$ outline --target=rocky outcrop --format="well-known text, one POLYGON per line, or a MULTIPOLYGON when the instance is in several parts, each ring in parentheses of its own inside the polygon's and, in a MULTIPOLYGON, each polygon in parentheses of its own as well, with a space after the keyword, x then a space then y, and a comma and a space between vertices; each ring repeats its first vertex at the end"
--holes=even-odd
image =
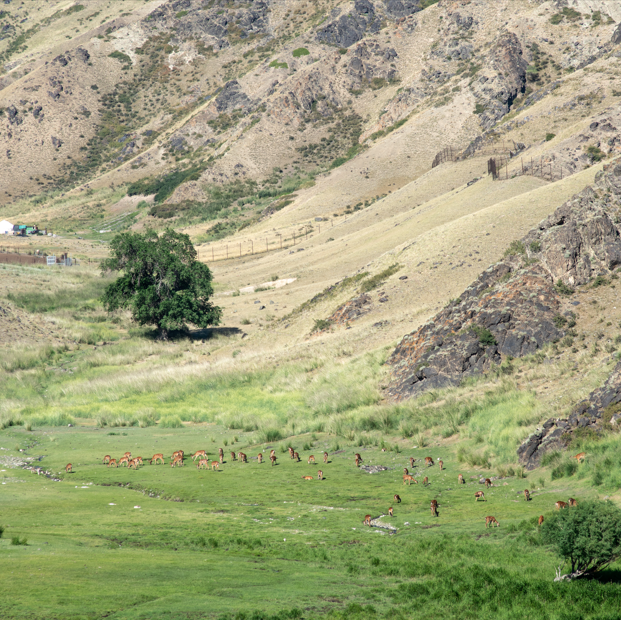
POLYGON ((328 319, 331 325, 344 325, 353 320, 357 319, 371 311, 372 307, 372 302, 371 297, 367 294, 364 293, 353 299, 347 302, 338 308, 328 319))
POLYGON ((528 469, 533 469, 538 466, 544 454, 550 450, 564 448, 571 440, 573 433, 580 429, 590 429, 598 433, 607 424, 614 426, 621 426, 621 369, 621 362, 619 362, 603 386, 593 391, 588 398, 575 406, 568 418, 558 419, 550 418, 518 448, 518 455, 520 462, 528 469))
POLYGON ((406 17, 421 10, 420 0, 385 0, 385 8, 387 15, 393 19, 396 19, 406 17))
POLYGON ((353 11, 341 16, 336 20, 327 24, 326 26, 318 30, 317 35, 317 39, 321 42, 341 47, 346 48, 361 40, 367 34, 374 34, 380 31, 381 25, 381 19, 376 13, 374 5, 368 0, 356 0, 353 11))
POLYGON ((607 273, 621 264, 621 241, 617 222, 621 222, 621 163, 615 163, 598 175, 595 186, 586 189, 563 205, 519 242, 513 245, 514 254, 486 270, 461 296, 415 332, 404 337, 387 361, 393 368, 388 393, 393 400, 401 400, 420 393, 425 390, 459 384, 463 378, 486 371, 507 357, 520 357, 534 352, 547 343, 560 339, 564 333, 561 328, 571 317, 569 310, 561 318, 561 299, 557 288, 559 280, 570 287, 586 283, 594 276, 607 273))
POLYGON ((215 105, 218 113, 226 112, 238 108, 250 109, 251 105, 251 101, 247 95, 245 94, 237 80, 231 80, 225 84, 222 90, 215 99, 215 105))

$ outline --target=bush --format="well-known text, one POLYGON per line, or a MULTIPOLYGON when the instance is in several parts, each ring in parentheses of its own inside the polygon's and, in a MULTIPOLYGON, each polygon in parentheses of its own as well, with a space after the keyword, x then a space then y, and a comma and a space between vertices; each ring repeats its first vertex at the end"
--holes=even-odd
POLYGON ((566 296, 572 295, 575 291, 561 280, 560 279, 556 281, 555 287, 556 291, 560 294, 566 296))
POLYGON ((505 252, 503 256, 520 255, 526 255, 526 248, 523 242, 518 240, 516 240, 511 242, 511 243, 505 252))
POLYGON ((398 263, 394 263, 386 269, 379 273, 365 280, 360 287, 360 291, 364 293, 368 292, 378 287, 389 277, 398 271, 402 267, 398 263))
POLYGON ((583 501, 576 507, 559 511, 547 519, 542 526, 541 533, 544 543, 552 545, 560 556, 571 562, 571 573, 592 573, 600 570, 621 557, 621 510, 610 502, 592 501, 583 501))
POLYGON ((331 321, 323 319, 315 319, 314 321, 314 325, 311 331, 311 333, 312 333, 325 330, 330 328, 331 324, 331 321))
POLYGON ((27 538, 25 537, 21 539, 20 540, 19 536, 15 536, 11 538, 11 545, 16 546, 26 546, 27 544, 27 538))
POLYGON ((269 443, 277 441, 283 439, 283 435, 279 429, 265 429, 259 435, 261 443, 269 443))
POLYGON ((554 133, 547 133, 545 139, 546 141, 550 141, 554 138, 556 137, 554 133))
POLYGON ((491 331, 483 327, 476 325, 472 325, 470 329, 479 338, 479 343, 485 347, 488 346, 496 345, 497 342, 491 331))
POLYGON ((174 415, 172 416, 168 416, 161 419, 159 423, 159 427, 164 428, 179 428, 183 427, 182 421, 178 415, 174 415))
POLYGON ((573 461, 567 461, 558 465, 558 466, 553 469, 551 474, 552 480, 555 480, 564 477, 570 477, 575 474, 578 469, 578 462, 571 460, 573 461))
POLYGON ((309 55, 309 50, 305 48, 301 47, 302 48, 298 48, 292 52, 293 57, 296 58, 303 56, 309 55))
POLYGON ((530 243, 529 248, 532 253, 537 253, 541 251, 541 243, 538 241, 534 241, 530 243))

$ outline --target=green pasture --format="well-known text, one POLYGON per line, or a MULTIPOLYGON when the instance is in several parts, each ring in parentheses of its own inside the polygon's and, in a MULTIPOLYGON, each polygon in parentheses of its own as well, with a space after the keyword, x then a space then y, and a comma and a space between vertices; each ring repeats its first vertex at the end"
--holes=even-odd
POLYGON ((0 542, 0 573, 2 577, 1 618, 106 618, 125 619, 176 618, 363 618, 390 617, 603 619, 618 617, 621 599, 618 583, 621 567, 610 569, 597 581, 553 584, 554 570, 561 562, 539 542, 536 518, 551 514, 556 500, 596 498, 597 491, 581 473, 551 480, 553 464, 524 478, 515 475, 496 480, 489 490, 478 483, 479 477, 498 474, 460 463, 454 448, 434 445, 416 449, 412 440, 394 439, 386 451, 374 445, 361 446, 323 433, 299 435, 276 443, 253 444, 255 434, 229 430, 213 424, 195 424, 176 429, 151 427, 98 428, 86 421, 81 426, 34 429, 31 433, 17 426, 0 431, 0 456, 44 457, 34 463, 58 474, 59 482, 4 465, 0 466, 0 524, 6 528, 0 542), (226 450, 221 471, 198 471, 188 454, 204 448, 214 459, 220 446, 226 450), (420 460, 427 456, 444 460, 444 472, 417 461, 414 474, 420 484, 404 487, 401 476, 410 456, 420 460), (121 456, 127 450, 146 459, 138 471, 103 466, 103 455, 121 456), (394 517, 383 516, 378 522, 397 531, 361 525, 365 515, 387 515, 389 505, 394 507, 394 517), (353 464, 354 452, 360 452, 365 463, 389 468, 371 475, 353 464), (267 458, 271 446, 277 451, 278 465, 259 464, 255 458, 261 450, 267 458), (170 469, 170 455, 180 448, 186 452, 185 467, 170 469), (148 465, 148 458, 159 451, 166 455, 166 465, 148 465), (494 514, 501 527, 485 530, 484 517, 494 514), (289 442, 300 454, 302 462, 293 462, 285 451, 289 442), (232 461, 230 451, 247 453, 249 464, 232 461), (430 516, 429 500, 438 499, 439 518, 430 516), (484 488, 487 501, 476 502, 473 493, 484 488), (531 490, 533 501, 524 502, 523 488, 531 490), (468 483, 458 486, 457 474, 462 473, 468 483), (74 473, 64 474, 66 463, 73 463, 74 473), (329 451, 329 462, 323 465, 322 451, 329 451), (399 505, 392 500, 395 492, 403 498, 399 505), (317 480, 317 470, 323 469, 325 480, 317 480), (318 464, 306 464, 311 452, 318 464), (16 537, 27 545, 10 544, 16 537), (426 474, 430 485, 421 485, 426 474))

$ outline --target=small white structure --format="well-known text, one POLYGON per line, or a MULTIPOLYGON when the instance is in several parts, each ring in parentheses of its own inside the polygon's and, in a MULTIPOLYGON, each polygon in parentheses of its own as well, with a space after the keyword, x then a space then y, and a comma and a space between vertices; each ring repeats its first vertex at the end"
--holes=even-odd
POLYGON ((12 224, 6 220, 4 220, 0 222, 0 234, 7 235, 12 235, 13 233, 13 224, 12 224))

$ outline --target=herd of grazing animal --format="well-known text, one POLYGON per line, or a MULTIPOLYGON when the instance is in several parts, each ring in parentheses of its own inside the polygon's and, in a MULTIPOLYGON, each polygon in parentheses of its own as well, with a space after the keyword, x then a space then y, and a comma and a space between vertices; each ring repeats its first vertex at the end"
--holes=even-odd
MULTIPOLYGON (((199 450, 191 455, 192 461, 197 461, 196 466, 198 470, 203 469, 219 470, 220 464, 224 463, 224 450, 219 447, 218 454, 220 459, 209 462, 207 451, 199 450)), ((125 464, 128 469, 133 468, 137 470, 139 465, 143 465, 143 459, 139 456, 132 458, 131 452, 126 452, 118 460, 106 454, 102 462, 109 467, 118 467, 125 464)), ((183 466, 185 453, 182 449, 172 453, 170 464, 172 468, 183 466)), ((570 497, 568 503, 560 500, 555 503, 555 508, 559 510, 577 506, 577 501, 570 497)), ((231 460, 243 463, 248 463, 247 455, 240 450, 237 454, 231 450, 231 460)), ((408 468, 404 466, 403 483, 409 485, 419 483, 409 472, 408 468)), ((149 460, 150 464, 165 464, 164 453, 157 453, 149 460)), ((499 523, 494 516, 485 516, 485 527, 499 527, 499 523)), ((434 499, 430 502, 431 515, 438 518, 438 501, 434 499)), ((290 446, 288 450, 290 458, 296 462, 300 462, 300 455, 290 446)), ((474 495, 476 503, 480 500, 486 501, 484 491, 476 491, 474 495)), ((357 468, 364 460, 359 453, 355 453, 354 463, 357 468)), ((272 466, 276 465, 277 457, 273 448, 269 456, 272 466)), ((426 468, 434 466, 434 459, 428 456, 424 460, 426 468)), ((582 452, 573 457, 580 463, 585 460, 586 453, 582 452)), ((529 502, 532 498, 529 490, 524 488, 523 492, 525 501, 529 502)), ((372 526, 372 515, 366 515, 362 524, 372 526)), ((484 478, 485 488, 493 486, 490 478, 484 478)), ((68 463, 65 468, 66 473, 74 472, 72 464, 68 463)), ((309 455, 308 464, 316 464, 315 455, 309 455)), ((416 461, 415 457, 409 457, 409 463, 412 470, 416 461)), ((318 470, 317 480, 324 480, 323 470, 318 470)), ((458 484, 466 484, 462 474, 458 474, 458 484)), ((328 464, 328 452, 323 452, 323 463, 328 464)), ((400 504, 402 500, 396 493, 393 498, 395 503, 400 504)), ((259 464, 263 463, 263 455, 260 451, 257 458, 259 464)), ((429 480, 426 475, 423 480, 423 486, 429 486, 429 480)), ((389 516, 394 517, 394 511, 392 505, 388 510, 389 516)), ((544 519, 542 514, 538 519, 538 525, 542 526, 544 519)), ((302 476, 302 480, 314 480, 313 476, 302 476)), ((439 469, 443 471, 443 460, 438 460, 439 469)))

